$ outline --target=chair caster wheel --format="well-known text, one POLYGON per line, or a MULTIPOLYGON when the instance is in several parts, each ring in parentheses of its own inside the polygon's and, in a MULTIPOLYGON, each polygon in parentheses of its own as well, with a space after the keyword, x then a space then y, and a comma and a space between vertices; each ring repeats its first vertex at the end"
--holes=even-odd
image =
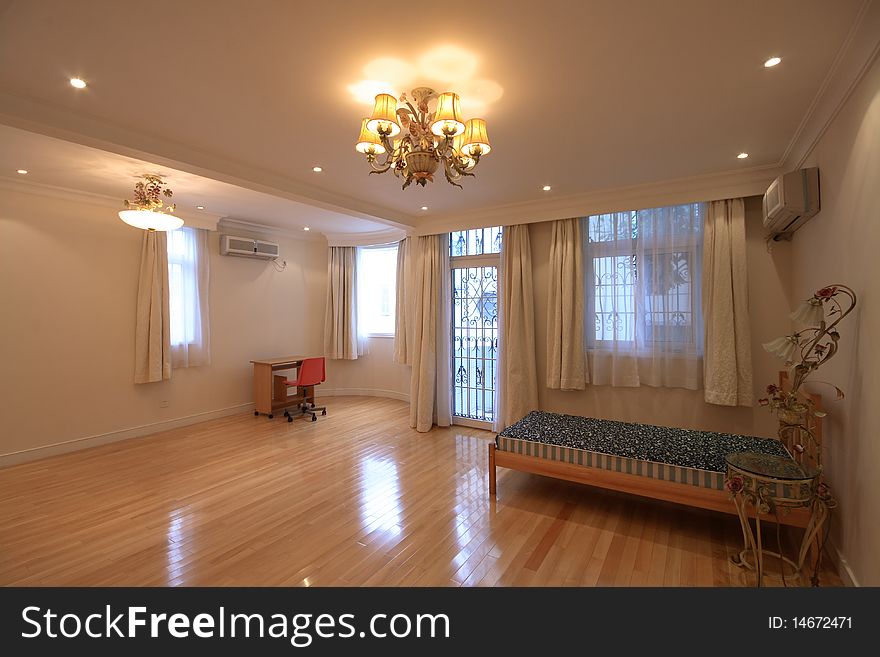
POLYGON ((326 409, 323 409, 321 414, 323 415, 321 416, 326 416, 327 414, 327 413, 326 409))
POLYGON ((259 411, 256 411, 255 409, 254 413, 254 417, 259 416, 259 411))
POLYGON ((312 402, 310 405, 311 408, 314 408, 315 406, 314 402, 313 404, 312 402))
POLYGON ((312 414, 311 419, 312 422, 316 422, 317 420, 317 416, 314 414, 312 414))
POLYGON ((284 411, 283 415, 285 416, 283 417, 290 417, 289 411, 284 411))
POLYGON ((289 415, 287 417, 287 421, 288 423, 292 423, 293 421, 293 417, 289 415))
POLYGON ((274 417, 274 416, 271 412, 269 415, 268 413, 268 418, 271 419, 275 418, 274 417))

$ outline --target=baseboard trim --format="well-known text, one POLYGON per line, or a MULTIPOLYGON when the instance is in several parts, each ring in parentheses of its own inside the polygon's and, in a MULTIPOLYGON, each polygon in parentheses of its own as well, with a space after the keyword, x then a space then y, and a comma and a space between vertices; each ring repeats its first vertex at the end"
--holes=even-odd
POLYGON ((395 399, 409 403, 410 399, 409 394, 403 393, 396 391, 380 389, 348 388, 340 388, 326 389, 322 386, 316 389, 316 396, 356 396, 381 397, 395 399))
POLYGON ((838 547, 833 542, 829 541, 827 551, 839 575, 845 586, 852 587, 861 587, 851 568, 848 562, 838 547))
POLYGON ((0 468, 102 445, 133 438, 141 437, 168 430, 240 413, 253 409, 254 404, 250 402, 229 407, 194 414, 182 417, 74 439, 52 444, 4 454, 0 454, 0 468))

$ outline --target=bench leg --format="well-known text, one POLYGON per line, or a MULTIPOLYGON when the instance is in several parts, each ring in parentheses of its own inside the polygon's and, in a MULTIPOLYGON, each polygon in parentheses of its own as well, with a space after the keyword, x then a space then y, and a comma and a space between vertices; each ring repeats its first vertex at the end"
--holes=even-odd
POLYGON ((496 446, 494 442, 489 444, 488 449, 488 468, 489 490, 490 498, 495 498, 496 494, 496 475, 495 456, 496 446))

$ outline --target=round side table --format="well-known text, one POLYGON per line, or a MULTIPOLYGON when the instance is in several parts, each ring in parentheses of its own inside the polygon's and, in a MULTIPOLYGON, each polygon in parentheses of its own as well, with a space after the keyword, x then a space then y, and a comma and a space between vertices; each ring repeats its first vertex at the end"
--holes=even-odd
MULTIPOLYGON (((739 554, 731 557, 732 563, 756 571, 756 586, 762 586, 764 556, 769 555, 779 559, 782 577, 786 576, 785 569, 790 567, 792 577, 799 577, 812 544, 816 546, 816 560, 820 558, 822 529, 828 517, 828 509, 833 503, 830 497, 818 495, 819 472, 807 472, 792 458, 749 452, 738 452, 727 455, 727 475, 726 484, 733 497, 743 532, 744 548, 739 554), (787 513, 796 508, 811 508, 810 519, 806 528, 796 561, 763 547, 761 520, 762 515, 778 518, 778 513, 787 513), (749 508, 754 510, 755 531, 750 524, 749 508)), ((818 586, 818 579, 814 573, 812 584, 818 586)))

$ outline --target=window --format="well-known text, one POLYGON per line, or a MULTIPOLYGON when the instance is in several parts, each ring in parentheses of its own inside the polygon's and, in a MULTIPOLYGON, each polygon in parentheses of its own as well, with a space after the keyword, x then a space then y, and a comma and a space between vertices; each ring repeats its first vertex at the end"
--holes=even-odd
POLYGON ((209 352, 208 305, 208 287, 207 236, 206 231, 184 227, 167 233, 167 253, 168 257, 170 334, 173 367, 184 367, 208 364, 210 360, 209 352))
POLYGON ((397 244, 357 248, 357 318, 359 335, 393 336, 395 327, 396 277, 397 267, 397 244))
POLYGON ((194 290, 196 279, 195 273, 196 263, 194 242, 191 238, 192 229, 182 228, 168 232, 167 243, 169 275, 170 336, 172 345, 184 345, 194 340, 197 330, 196 323, 198 298, 194 290))
POLYGON ((626 349, 642 354, 656 351, 698 353, 702 350, 702 327, 700 290, 702 235, 705 206, 700 203, 670 207, 596 215, 585 219, 586 319, 585 325, 587 347, 595 350, 626 349))
POLYGON ((477 256, 487 254, 498 254, 501 250, 502 229, 500 226, 460 231, 450 233, 450 257, 477 256))
POLYGON ((497 272, 502 234, 502 227, 491 227, 450 233, 450 259, 452 286, 452 317, 451 354, 453 371, 453 415, 457 418, 476 423, 494 422, 495 380, 498 343, 497 272))

